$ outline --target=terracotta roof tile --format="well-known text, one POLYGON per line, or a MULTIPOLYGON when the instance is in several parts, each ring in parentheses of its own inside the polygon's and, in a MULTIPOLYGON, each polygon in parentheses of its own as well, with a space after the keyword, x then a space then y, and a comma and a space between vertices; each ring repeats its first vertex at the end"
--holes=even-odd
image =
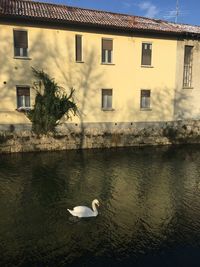
POLYGON ((111 28, 111 29, 132 30, 132 31, 137 30, 153 32, 173 33, 177 34, 186 33, 200 34, 200 26, 196 26, 180 24, 170 23, 170 22, 142 17, 114 13, 102 11, 79 8, 61 5, 38 2, 25 0, 0 0, 0 18, 3 17, 14 18, 39 19, 40 21, 61 22, 66 24, 77 24, 111 28))

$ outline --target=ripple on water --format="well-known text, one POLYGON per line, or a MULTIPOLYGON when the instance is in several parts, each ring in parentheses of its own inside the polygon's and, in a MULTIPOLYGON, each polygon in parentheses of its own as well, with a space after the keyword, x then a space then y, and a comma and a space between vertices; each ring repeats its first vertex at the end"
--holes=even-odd
POLYGON ((51 153, 7 155, 0 157, 0 266, 65 266, 69 264, 73 266, 132 266, 133 262, 135 266, 178 266, 177 262, 182 266, 193 266, 200 258, 197 252, 200 246, 200 158, 200 150, 198 146, 163 148, 144 148, 109 150, 59 152, 51 153), (82 219, 73 218, 66 209, 79 205, 91 206, 91 202, 95 198, 99 199, 100 205, 98 218, 82 219), (188 257, 180 257, 180 253, 188 254, 188 257))

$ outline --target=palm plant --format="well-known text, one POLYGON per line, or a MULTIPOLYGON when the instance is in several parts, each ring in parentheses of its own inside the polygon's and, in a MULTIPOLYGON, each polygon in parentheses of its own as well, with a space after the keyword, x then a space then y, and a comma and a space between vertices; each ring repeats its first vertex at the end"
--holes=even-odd
POLYGON ((77 115, 77 106, 75 103, 73 98, 74 90, 72 87, 68 96, 63 89, 56 83, 54 79, 50 77, 47 73, 32 68, 34 75, 39 82, 35 84, 36 94, 34 108, 27 113, 28 118, 32 121, 32 128, 35 133, 40 134, 46 134, 49 132, 54 132, 56 127, 59 123, 61 119, 65 114, 68 120, 72 115, 77 115))

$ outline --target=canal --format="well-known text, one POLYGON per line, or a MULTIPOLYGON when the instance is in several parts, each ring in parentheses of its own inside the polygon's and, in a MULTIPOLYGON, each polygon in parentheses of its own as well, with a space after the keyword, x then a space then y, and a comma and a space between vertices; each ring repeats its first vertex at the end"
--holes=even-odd
POLYGON ((101 150, 74 151, 28 154, 0 155, 0 267, 36 267, 93 266, 188 266, 199 266, 200 258, 200 146, 193 146, 159 147, 101 150), (100 201, 99 214, 96 218, 78 219, 71 216, 67 209, 79 205, 91 206, 91 201, 96 198, 100 201))

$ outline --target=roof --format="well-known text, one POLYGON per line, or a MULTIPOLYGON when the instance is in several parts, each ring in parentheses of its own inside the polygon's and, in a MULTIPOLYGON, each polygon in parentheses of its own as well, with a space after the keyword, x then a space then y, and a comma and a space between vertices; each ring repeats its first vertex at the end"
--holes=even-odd
POLYGON ((177 24, 161 20, 147 18, 143 17, 128 15, 96 10, 86 9, 68 6, 46 3, 38 2, 27 0, 0 0, 0 18, 18 19, 19 20, 23 19, 32 20, 38 20, 42 22, 61 23, 66 25, 82 25, 93 26, 107 29, 130 31, 144 31, 148 32, 169 33, 178 35, 185 34, 200 34, 200 26, 196 26, 181 24, 177 24))

